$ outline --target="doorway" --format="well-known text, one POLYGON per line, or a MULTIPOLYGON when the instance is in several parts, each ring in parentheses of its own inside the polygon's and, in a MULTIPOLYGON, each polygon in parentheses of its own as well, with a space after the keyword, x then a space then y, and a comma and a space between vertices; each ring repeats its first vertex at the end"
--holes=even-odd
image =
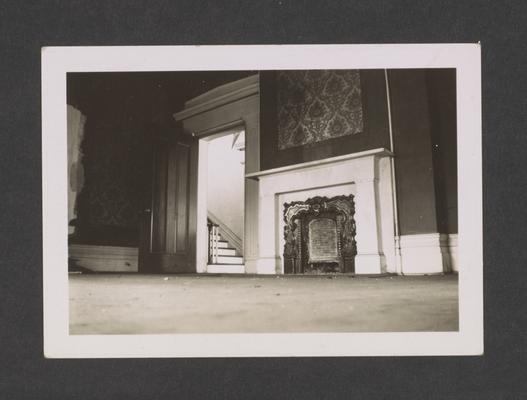
POLYGON ((243 256, 245 212, 245 133, 243 124, 228 130, 200 139, 198 161, 198 207, 197 211, 198 221, 197 242, 198 246, 198 272, 219 273, 244 273, 245 269, 243 256))
MULTIPOLYGON (((247 174, 260 171, 259 116, 260 107, 259 94, 259 75, 255 74, 243 79, 222 85, 186 102, 183 110, 174 114, 175 120, 182 123, 184 135, 191 141, 191 168, 189 201, 192 207, 189 217, 190 244, 195 255, 195 273, 216 272, 262 273, 260 266, 259 231, 259 186, 257 180, 246 178, 247 174), (208 167, 209 159, 208 147, 213 140, 230 135, 230 152, 241 145, 244 149, 244 164, 239 166, 243 172, 243 222, 239 243, 240 251, 233 256, 241 257, 243 262, 236 267, 217 266, 209 267, 209 252, 210 248, 208 219, 211 220, 207 204, 208 167)), ((211 196, 214 200, 225 195, 228 189, 221 187, 211 196)), ((235 241, 221 240, 223 242, 218 245, 236 249, 235 241)), ((223 161, 210 165, 215 170, 221 170, 223 161)))

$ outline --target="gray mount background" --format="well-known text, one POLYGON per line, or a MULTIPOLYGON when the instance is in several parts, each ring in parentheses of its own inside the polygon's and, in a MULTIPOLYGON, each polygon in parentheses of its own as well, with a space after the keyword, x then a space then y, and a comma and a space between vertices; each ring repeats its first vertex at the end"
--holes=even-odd
POLYGON ((0 394, 1 399, 188 399, 192 398, 261 399, 518 399, 527 397, 526 273, 527 257, 526 235, 527 129, 526 73, 527 3, 520 1, 375 1, 293 2, 284 0, 263 2, 235 1, 224 2, 184 1, 129 2, 121 1, 59 1, 19 2, 3 0, 0 5, 0 205, 0 394), (286 44, 480 42, 482 46, 485 306, 485 356, 477 357, 325 358, 189 359, 45 360, 42 351, 42 296, 40 50, 41 46, 94 45, 286 44))

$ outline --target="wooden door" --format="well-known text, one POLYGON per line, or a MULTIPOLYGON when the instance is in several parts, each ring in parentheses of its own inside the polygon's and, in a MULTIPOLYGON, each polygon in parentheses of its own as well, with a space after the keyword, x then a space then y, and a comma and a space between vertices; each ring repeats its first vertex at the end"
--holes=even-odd
POLYGON ((153 149, 152 186, 150 199, 145 202, 146 206, 142 214, 139 253, 139 272, 150 273, 187 273, 196 272, 195 251, 196 222, 197 158, 197 140, 187 137, 168 138, 157 139, 153 149))

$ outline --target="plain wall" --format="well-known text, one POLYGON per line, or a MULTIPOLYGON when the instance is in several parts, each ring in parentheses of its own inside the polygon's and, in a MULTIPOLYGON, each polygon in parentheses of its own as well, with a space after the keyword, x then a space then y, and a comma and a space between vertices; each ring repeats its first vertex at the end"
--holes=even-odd
POLYGON ((432 69, 426 71, 426 79, 428 94, 431 125, 433 159, 434 167, 434 176, 436 195, 438 232, 443 233, 458 233, 457 165, 457 134, 456 101, 456 69, 432 69))
POLYGON ((389 71, 389 78, 391 101, 392 123, 394 139, 394 147, 400 233, 404 235, 437 232, 436 205, 434 178, 434 170, 432 154, 431 126, 425 70, 402 69, 389 71))
POLYGON ((207 207, 214 215, 240 238, 243 238, 244 220, 244 152, 232 147, 233 141, 233 133, 211 140, 208 144, 207 183, 207 207))

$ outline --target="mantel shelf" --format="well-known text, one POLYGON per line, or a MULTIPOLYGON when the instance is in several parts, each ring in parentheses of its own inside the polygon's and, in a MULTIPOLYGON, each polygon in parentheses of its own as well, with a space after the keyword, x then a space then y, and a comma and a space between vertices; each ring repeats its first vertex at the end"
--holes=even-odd
POLYGON ((273 175, 290 172, 295 170, 335 163, 352 159, 375 155, 376 156, 386 156, 393 157, 394 155, 392 152, 384 148, 373 149, 329 158, 301 163, 277 168, 250 173, 245 175, 246 178, 256 179, 257 180, 265 176, 273 175))

